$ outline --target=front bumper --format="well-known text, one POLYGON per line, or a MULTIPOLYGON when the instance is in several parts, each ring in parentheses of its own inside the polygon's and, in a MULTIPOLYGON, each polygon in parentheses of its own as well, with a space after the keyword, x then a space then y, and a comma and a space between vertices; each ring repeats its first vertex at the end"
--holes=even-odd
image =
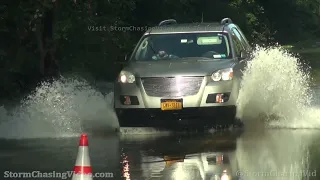
POLYGON ((135 109, 129 108, 131 109, 115 109, 118 119, 120 127, 153 127, 164 128, 166 129, 171 128, 175 129, 177 128, 192 127, 217 128, 221 127, 223 128, 228 127, 232 124, 237 125, 235 120, 236 108, 235 106, 226 106, 222 107, 214 107, 192 108, 186 108, 181 110, 175 111, 162 111, 159 109, 151 108, 153 109, 143 109, 139 108, 135 109))
POLYGON ((114 107, 121 127, 174 127, 178 126, 180 127, 185 125, 190 126, 196 125, 211 127, 234 124, 236 109, 236 101, 239 90, 237 80, 227 81, 213 82, 210 77, 204 77, 198 91, 194 95, 179 97, 165 97, 167 96, 157 97, 148 95, 140 79, 138 78, 135 83, 129 84, 123 84, 116 82, 114 90, 114 107), (182 109, 177 110, 161 111, 161 99, 182 99, 182 109), (216 102, 216 94, 225 94, 227 98, 225 98, 223 102, 216 102))
POLYGON ((124 84, 116 82, 114 85, 114 107, 124 109, 145 109, 152 108, 161 109, 161 99, 168 99, 181 98, 183 101, 183 108, 190 108, 220 106, 235 106, 238 95, 239 89, 239 81, 236 79, 229 81, 212 82, 209 76, 204 78, 198 91, 195 95, 180 97, 166 97, 164 96, 160 97, 148 96, 141 81, 141 79, 137 78, 135 83, 129 84, 124 84), (216 94, 221 93, 229 95, 227 101, 220 103, 215 102, 216 98, 216 94), (126 103, 126 99, 128 96, 130 99, 130 104, 126 103))

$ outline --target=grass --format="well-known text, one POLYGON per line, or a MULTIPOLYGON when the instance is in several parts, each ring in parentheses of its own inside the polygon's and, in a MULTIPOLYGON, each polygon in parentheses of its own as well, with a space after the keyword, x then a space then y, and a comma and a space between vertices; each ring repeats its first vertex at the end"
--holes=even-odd
POLYGON ((313 76, 313 83, 318 84, 320 84, 320 44, 316 45, 318 46, 313 46, 317 43, 315 42, 320 42, 320 39, 319 39, 313 38, 315 39, 310 39, 305 41, 301 41, 294 44, 286 45, 281 46, 281 47, 290 51, 295 54, 299 54, 300 55, 302 60, 309 63, 308 64, 312 67, 311 74, 312 78, 313 76))
POLYGON ((300 54, 309 54, 310 53, 315 54, 319 54, 320 56, 320 47, 310 47, 312 48, 308 48, 293 50, 293 51, 300 54))
POLYGON ((310 39, 312 40, 301 41, 294 44, 280 46, 285 49, 286 49, 292 53, 300 55, 301 59, 304 61, 308 62, 312 68, 320 69, 320 39, 310 39))
POLYGON ((312 83, 319 85, 320 85, 320 69, 313 69, 311 72, 311 77, 312 75, 313 79, 312 83))
POLYGON ((320 56, 320 44, 317 44, 317 46, 315 46, 317 42, 320 42, 320 39, 309 39, 307 40, 298 42, 293 44, 288 45, 284 45, 281 47, 291 51, 295 53, 304 54, 311 54, 309 53, 315 54, 319 54, 320 56))

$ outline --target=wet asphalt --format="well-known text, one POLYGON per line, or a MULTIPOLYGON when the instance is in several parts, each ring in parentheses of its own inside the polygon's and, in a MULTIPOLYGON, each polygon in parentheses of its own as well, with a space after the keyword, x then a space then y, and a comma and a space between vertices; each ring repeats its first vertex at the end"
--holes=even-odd
MULTIPOLYGON (((101 135, 88 134, 90 159, 94 174, 98 173, 109 177, 93 179, 119 179, 136 180, 159 179, 169 180, 173 179, 182 180, 196 180, 201 179, 208 180, 219 179, 224 170, 234 179, 286 179, 290 180, 301 179, 320 179, 320 130, 288 130, 271 129, 267 130, 251 129, 252 130, 221 131, 210 134, 179 134, 162 136, 158 135, 107 134, 101 135)), ((57 176, 61 173, 66 173, 73 170, 78 151, 79 136, 70 138, 54 138, 19 140, 1 140, 0 160, 1 164, 0 169, 3 174, 0 179, 71 179, 71 177, 45 177, 46 173, 53 173, 57 176), (39 174, 29 178, 20 173, 30 173, 37 170, 39 174)))
MULTIPOLYGON (((267 129, 253 126, 251 127, 245 126, 245 129, 218 131, 213 133, 173 134, 169 135, 159 134, 144 134, 88 133, 90 160, 94 175, 100 176, 92 179, 133 180, 226 180, 220 178, 225 171, 230 179, 259 180, 320 180, 320 130, 316 129, 267 129)), ((44 180, 71 179, 71 173, 75 164, 78 152, 79 136, 73 137, 26 139, 15 140, 11 139, 0 139, 0 179, 39 179, 44 180)), ((318 97, 315 106, 320 104, 318 97)))

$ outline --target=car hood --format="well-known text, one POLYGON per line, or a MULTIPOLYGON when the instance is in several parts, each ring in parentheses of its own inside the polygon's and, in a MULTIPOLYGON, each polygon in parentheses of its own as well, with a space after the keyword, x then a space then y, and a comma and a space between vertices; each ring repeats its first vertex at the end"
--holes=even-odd
POLYGON ((149 62, 131 62, 124 70, 128 71, 132 73, 137 77, 160 77, 183 76, 202 76, 211 75, 215 71, 226 68, 233 67, 235 63, 233 59, 223 59, 221 60, 190 60, 182 61, 184 60, 170 61, 159 61, 149 62))

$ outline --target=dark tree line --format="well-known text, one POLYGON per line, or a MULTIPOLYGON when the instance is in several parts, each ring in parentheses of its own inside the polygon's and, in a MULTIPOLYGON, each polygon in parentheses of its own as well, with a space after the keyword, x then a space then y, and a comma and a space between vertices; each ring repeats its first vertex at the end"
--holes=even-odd
POLYGON ((142 31, 112 31, 109 26, 134 26, 138 27, 153 26, 163 19, 173 18, 180 22, 200 22, 203 14, 204 22, 219 21, 225 17, 229 17, 240 26, 251 41, 256 44, 268 44, 276 41, 283 44, 295 42, 320 36, 320 2, 316 0, 202 0, 162 0, 158 1, 138 0, 133 1, 128 0, 39 0, 3 0, 0 6, 1 19, 0 26, 2 41, 0 52, 0 94, 7 96, 16 95, 29 90, 44 78, 55 76, 60 73, 76 72, 82 74, 89 74, 95 78, 99 78, 112 81, 120 68, 114 62, 122 59, 125 54, 131 53, 133 47, 142 34, 142 31), (93 31, 87 27, 96 27, 105 26, 105 30, 93 31))

